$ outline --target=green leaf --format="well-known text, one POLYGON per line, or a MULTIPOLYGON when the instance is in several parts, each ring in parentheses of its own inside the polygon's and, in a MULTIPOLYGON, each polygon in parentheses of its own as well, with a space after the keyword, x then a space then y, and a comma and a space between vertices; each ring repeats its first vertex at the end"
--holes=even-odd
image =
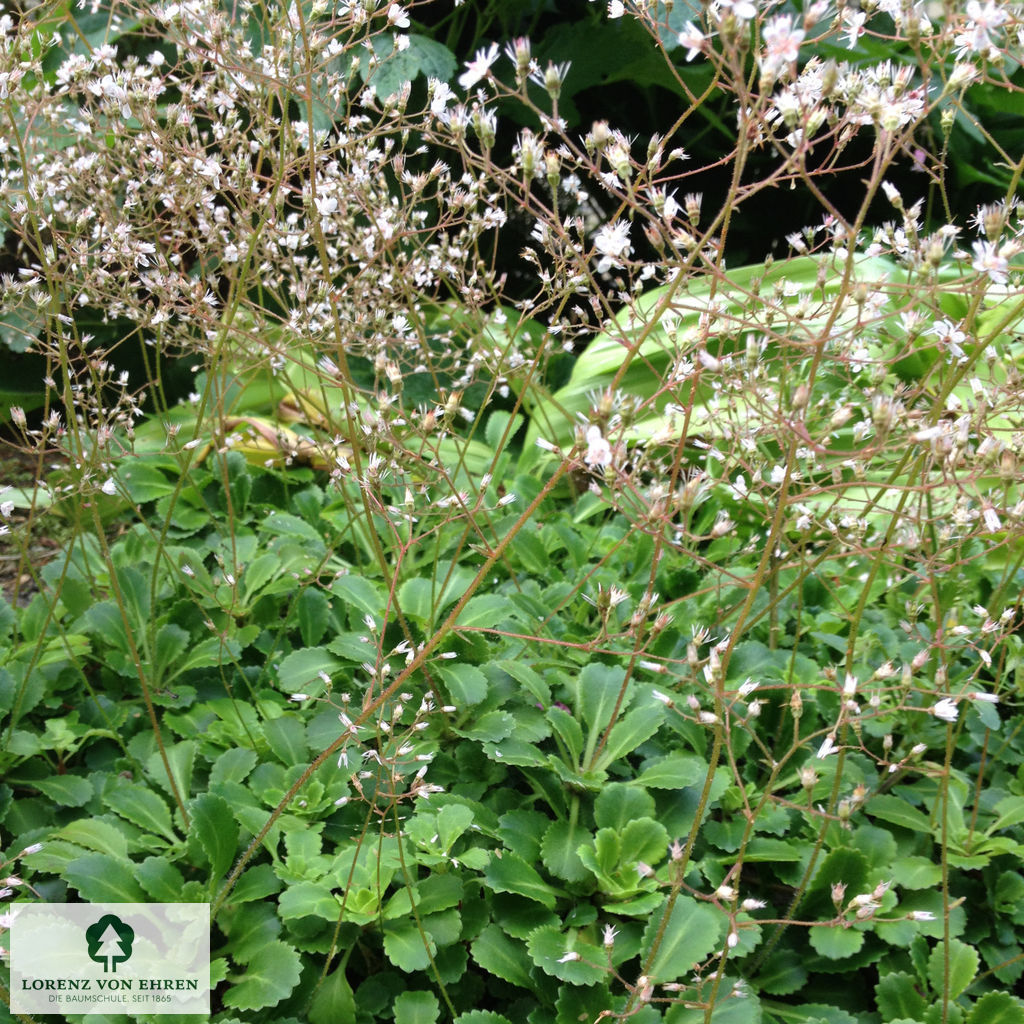
POLYGON ((656 702, 634 708, 616 723, 610 732, 608 741, 595 766, 598 769, 603 769, 635 750, 658 730, 663 722, 666 709, 664 705, 656 702))
POLYGON ((718 946, 726 919, 721 913, 686 896, 679 896, 669 910, 669 900, 664 901, 660 910, 653 914, 643 934, 641 953, 645 963, 649 963, 648 976, 656 983, 672 982, 689 975, 695 965, 718 946))
POLYGON ((380 60, 370 80, 378 97, 383 99, 398 92, 406 82, 412 80, 421 74, 428 78, 435 78, 442 82, 450 81, 457 67, 456 59, 450 50, 441 43, 417 33, 407 33, 408 46, 403 50, 391 50, 395 36, 374 37, 375 49, 380 60), (379 39, 384 49, 377 45, 379 39))
POLYGON ((585 941, 579 932, 563 933, 558 926, 541 926, 530 934, 527 941, 527 948, 533 963, 547 974, 573 984, 587 986, 603 981, 606 976, 606 957, 603 949, 585 941), (578 959, 567 959, 567 954, 577 953, 578 959))
POLYGON ((79 807, 86 803, 94 794, 93 786, 87 779, 76 775, 56 775, 46 779, 40 779, 33 781, 31 785, 42 793, 59 806, 79 807))
POLYGON ((155 640, 155 661, 162 678, 169 678, 175 674, 182 654, 188 646, 190 638, 187 631, 174 623, 166 623, 158 630, 155 640))
POLYGON ((342 664, 324 647, 306 647, 293 652, 282 659, 278 671, 279 685, 282 690, 289 693, 303 693, 313 696, 320 695, 326 684, 321 676, 321 672, 329 676, 341 670, 342 664))
POLYGON ((282 884, 275 874, 271 865, 264 863, 248 868, 241 876, 229 895, 229 904, 238 904, 256 900, 262 900, 266 897, 277 893, 282 889, 282 884))
POLYGON ((428 970, 431 956, 436 953, 436 944, 428 936, 426 942, 413 922, 407 921, 387 921, 384 930, 384 946, 385 952, 391 963, 406 973, 428 970))
POLYGON ((402 992, 394 1001, 394 1024, 435 1024, 440 1012, 440 1005, 435 995, 428 991, 413 991, 402 992))
POLYGON ((178 868, 164 856, 151 856, 135 867, 136 877, 152 899, 157 902, 180 902, 185 880, 178 868))
POLYGON ((437 670, 448 690, 454 705, 459 708, 464 708, 481 702, 486 698, 489 686, 486 676, 480 669, 472 664, 448 661, 438 665, 437 670))
POLYGON ((211 768, 209 784, 211 789, 224 782, 242 782, 257 764, 258 756, 254 751, 243 747, 232 747, 222 753, 216 760, 211 768))
POLYGON ((495 628, 504 621, 518 617, 518 608, 506 597, 498 594, 488 593, 474 596, 461 611, 456 621, 456 628, 469 628, 480 627, 495 628))
POLYGON ((308 1015, 311 1024, 356 1024, 356 1009, 354 996, 342 965, 335 970, 330 973, 318 989, 311 1003, 308 1015))
POLYGON ((934 992, 941 998, 945 993, 944 980, 948 968, 949 983, 948 999, 956 999, 976 977, 980 961, 978 953, 970 946, 958 939, 952 937, 948 943, 940 942, 932 949, 928 962, 928 978, 934 992))
POLYGON ((519 430, 525 421, 523 416, 518 414, 514 415, 504 410, 495 410, 489 415, 485 430, 485 438, 489 446, 496 452, 502 449, 502 437, 506 435, 510 438, 519 430))
POLYGON ((870 798, 866 806, 867 813, 873 817, 914 831, 930 833, 932 827, 929 818, 920 811, 913 807, 905 800, 893 795, 884 794, 870 798))
POLYGON ((941 866, 928 858, 917 856, 901 857, 892 862, 891 873, 894 884, 901 889, 929 889, 938 885, 941 881, 941 866))
POLYGON ((635 780, 636 784, 649 788, 672 789, 680 789, 694 785, 703 780, 708 769, 706 762, 696 754, 676 753, 664 757, 648 766, 635 780))
POLYGON ((506 851, 501 857, 495 852, 484 873, 485 882, 494 892, 507 892, 521 895, 540 903, 548 909, 553 909, 556 902, 556 890, 544 881, 536 870, 516 854, 506 851))
POLYGON ((378 586, 363 576, 355 575, 346 575, 335 578, 331 585, 331 592, 344 604, 352 607, 355 613, 354 618, 363 627, 362 616, 368 614, 378 619, 382 618, 386 602, 378 586))
POLYGON ((843 959, 857 953, 864 944, 865 936, 862 931, 852 928, 846 928, 839 926, 822 926, 809 929, 809 941, 812 948, 827 959, 834 960, 843 959))
POLYGON ((313 647, 320 642, 328 626, 330 614, 330 604, 326 595, 320 590, 308 587, 302 591, 297 600, 295 609, 303 642, 308 647, 313 647))
POLYGON ((884 1020, 889 1021, 901 1017, 920 1020, 928 1004, 917 989, 917 979, 912 975, 901 972, 893 972, 880 979, 875 988, 875 996, 878 1009, 882 1014, 884 1020))
POLYGON ((597 662, 592 662, 584 667, 577 680, 576 691, 576 709, 590 735, 599 734, 606 728, 609 723, 623 687, 625 677, 622 669, 597 662))
POLYGON ((550 706, 546 712, 546 718, 564 745, 571 766, 579 766, 583 751, 583 734, 579 723, 573 715, 558 706, 550 706))
POLYGON ((616 782, 606 785, 597 797, 594 806, 595 823, 602 828, 607 827, 619 832, 631 820, 642 817, 653 817, 655 813, 655 802, 653 797, 642 789, 623 783, 616 782))
POLYGON ((295 714, 285 713, 277 718, 265 721, 263 725, 264 736, 276 757, 286 766, 301 765, 308 763, 309 755, 305 725, 295 714))
POLYGON ((641 818, 629 822, 621 833, 622 862, 632 864, 643 862, 653 866, 666 857, 669 844, 669 836, 665 828, 658 822, 649 818, 641 818))
POLYGON ((223 798, 210 792, 196 797, 190 804, 190 835, 194 835, 211 865, 211 881, 218 879, 226 874, 234 859, 239 837, 239 829, 233 818, 231 805, 223 798))
POLYGON ((281 919, 286 920, 307 917, 318 917, 332 922, 338 919, 340 912, 340 905, 327 882, 304 880, 289 885, 281 895, 278 902, 281 919))
POLYGON ((1011 795, 1000 800, 991 808, 997 819, 986 827, 987 834, 1019 824, 1024 820, 1024 796, 1017 796, 1011 795))
POLYGON ((288 996, 298 982, 300 974, 300 959, 295 949, 281 940, 273 940, 262 945, 247 963, 244 976, 223 995, 223 1001, 227 1006, 243 1010, 255 1010, 275 1005, 288 996))
POLYGON ((155 466, 143 461, 147 456, 137 456, 136 458, 125 460, 115 475, 121 487, 135 504, 139 504, 155 500, 165 495, 173 493, 177 485, 155 466))
POLYGON ((532 988, 530 973, 531 962, 523 944, 510 937, 496 923, 487 925, 471 945, 471 955, 479 966, 493 975, 509 983, 525 989, 532 988))
POLYGON ((1024 1024, 1024 1007, 1020 1000, 1006 992, 993 991, 981 996, 974 1005, 967 1018, 967 1024, 1024 1024))
POLYGON ((104 794, 104 803, 117 814, 148 832, 160 835, 173 842, 178 839, 172 825, 169 807, 163 798, 156 792, 141 785, 121 782, 104 794))
POLYGON ((472 1010, 462 1013, 455 1019, 454 1024, 512 1024, 508 1017, 493 1011, 472 1010))
MULTIPOLYGON (((184 740, 165 748, 166 757, 177 788, 177 793, 183 801, 191 791, 191 779, 197 744, 190 740, 184 740)), ((173 792, 168 779, 167 768, 159 751, 154 751, 146 763, 147 772, 152 779, 169 793, 173 792)))
POLYGON ((806 983, 808 975, 801 956, 797 953, 789 950, 777 950, 770 955, 757 975, 757 985, 761 991, 771 995, 788 995, 801 989, 806 983))
POLYGON ((414 577, 406 580, 398 589, 398 602, 400 607, 405 615, 427 623, 433 622, 435 615, 441 610, 437 605, 437 596, 434 584, 431 580, 424 577, 414 577))
POLYGON ((103 902, 145 903, 146 897, 135 876, 135 865, 129 861, 103 853, 89 853, 69 863, 63 874, 68 883, 75 888, 86 902, 98 903, 103 902))
POLYGON ((548 826, 543 839, 541 850, 544 865, 554 875, 572 882, 581 881, 589 877, 589 872, 577 853, 577 848, 590 837, 588 833, 578 822, 564 821, 554 821, 548 826))

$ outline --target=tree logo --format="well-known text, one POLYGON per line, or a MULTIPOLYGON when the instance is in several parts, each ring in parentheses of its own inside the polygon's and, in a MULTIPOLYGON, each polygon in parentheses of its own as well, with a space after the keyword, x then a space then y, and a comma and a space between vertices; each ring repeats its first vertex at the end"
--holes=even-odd
POLYGON ((107 914, 87 929, 85 933, 88 945, 88 954, 91 960, 104 964, 104 973, 111 972, 116 973, 117 965, 126 961, 132 956, 132 946, 135 936, 134 930, 115 915, 107 914))

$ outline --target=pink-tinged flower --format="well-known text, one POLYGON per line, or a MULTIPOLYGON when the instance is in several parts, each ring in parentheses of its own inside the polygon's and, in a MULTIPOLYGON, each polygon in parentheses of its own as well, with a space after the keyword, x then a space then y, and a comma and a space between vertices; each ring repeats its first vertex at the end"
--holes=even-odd
POLYGON ((956 42, 960 56, 970 52, 987 53, 997 48, 990 34, 995 29, 1004 24, 1008 18, 1006 12, 990 0, 984 6, 977 0, 967 0, 966 13, 969 20, 966 30, 957 34, 956 42))
POLYGON ((849 12, 848 10, 844 10, 844 18, 847 34, 846 45, 848 49, 852 49, 856 47, 857 41, 864 32, 864 26, 867 17, 864 11, 849 12))
POLYGON ((690 61, 702 51, 707 38, 691 20, 685 24, 683 31, 679 33, 677 40, 678 45, 687 48, 686 61, 690 61))
POLYGON ((794 29, 791 15, 774 17, 765 27, 763 32, 765 51, 760 60, 761 72, 774 76, 778 75, 784 68, 797 60, 799 53, 799 47, 805 36, 805 31, 798 29, 794 29))
POLYGON ((756 16, 756 6, 749 0, 717 0, 716 8, 720 11, 730 11, 736 19, 747 21, 753 20, 756 16))
POLYGON ((584 459, 585 463, 592 467, 604 467, 610 465, 613 459, 613 453, 609 441, 603 436, 599 427, 595 425, 588 426, 586 437, 588 446, 584 459))
POLYGON ((1000 253, 992 242, 979 240, 973 243, 973 248, 975 255, 972 265, 975 270, 986 275, 996 284, 1003 284, 1007 283, 1008 261, 1000 253))
POLYGON ((499 48, 496 43, 492 43, 489 49, 479 49, 472 60, 467 63, 465 72, 458 79, 459 85, 465 89, 469 89, 487 76, 491 66, 497 59, 499 54, 499 48))

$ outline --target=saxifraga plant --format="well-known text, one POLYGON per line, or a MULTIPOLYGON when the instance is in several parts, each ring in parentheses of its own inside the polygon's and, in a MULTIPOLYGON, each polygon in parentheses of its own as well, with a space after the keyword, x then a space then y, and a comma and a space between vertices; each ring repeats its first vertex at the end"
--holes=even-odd
POLYGON ((869 10, 720 1, 706 6, 611 2, 607 16, 640 24, 687 104, 640 153, 622 127, 596 122, 579 138, 566 131, 557 106, 571 66, 536 61, 528 38, 486 45, 464 64, 412 23, 420 4, 236 5, 118 4, 81 18, 68 6, 2 15, 2 227, 20 240, 21 273, 4 281, 4 304, 48 358, 52 401, 38 426, 11 412, 27 446, 59 448, 68 464, 44 496, 80 524, 81 538, 37 580, 43 592, 22 615, 5 615, 4 756, 10 782, 34 796, 4 812, 27 869, 82 896, 212 901, 218 1021, 240 1012, 277 1020, 640 1021, 1020 1021, 1023 1008, 1002 988, 1021 973, 1016 829, 1024 819, 1015 710, 1021 568, 1020 422, 1020 159, 1004 152, 1010 187, 981 210, 958 211, 945 189, 943 140, 927 152, 924 127, 950 131, 975 83, 1019 98, 1010 70, 1021 15, 995 0, 937 12, 890 2, 869 10), (791 226, 788 256, 737 269, 728 264, 730 230, 754 194, 800 188, 820 203, 820 221, 791 226), (736 142, 716 163, 729 188, 716 210, 690 188, 686 133, 705 102, 733 100, 736 142), (125 340, 194 360, 197 391, 182 407, 160 405, 160 380, 130 381, 111 367, 125 340), (509 217, 532 226, 515 295, 494 267, 509 217), (889 176, 909 161, 946 215, 937 227, 889 176), (852 215, 829 191, 838 172, 860 172, 864 193, 852 215), (88 718, 40 724, 79 687, 88 718), (120 542, 108 537, 107 519, 130 506, 139 522, 120 542), (696 93, 684 69, 698 59, 712 68, 696 93), (140 424, 142 389, 154 389, 158 413, 140 424), (863 981, 840 1008, 833 979, 863 981))

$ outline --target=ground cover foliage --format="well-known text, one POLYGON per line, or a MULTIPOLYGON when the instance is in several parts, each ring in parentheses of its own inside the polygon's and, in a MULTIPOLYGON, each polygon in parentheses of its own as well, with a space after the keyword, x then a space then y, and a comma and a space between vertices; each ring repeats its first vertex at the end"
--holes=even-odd
POLYGON ((0 838, 7 899, 210 902, 214 1022, 565 1024, 608 1020, 788 1024, 1018 1024, 1024 1007, 1012 993, 1024 970, 1022 657, 1021 320, 1020 8, 1011 4, 638 4, 583 5, 560 23, 544 5, 184 3, 22 6, 0 15, 2 342, 42 374, 7 411, 17 442, 49 471, 0 495, 7 550, 24 556, 0 617, 0 838), (29 556, 48 521, 74 538, 45 566, 29 556), (644 137, 630 135, 628 103, 592 112, 629 80, 644 137))

